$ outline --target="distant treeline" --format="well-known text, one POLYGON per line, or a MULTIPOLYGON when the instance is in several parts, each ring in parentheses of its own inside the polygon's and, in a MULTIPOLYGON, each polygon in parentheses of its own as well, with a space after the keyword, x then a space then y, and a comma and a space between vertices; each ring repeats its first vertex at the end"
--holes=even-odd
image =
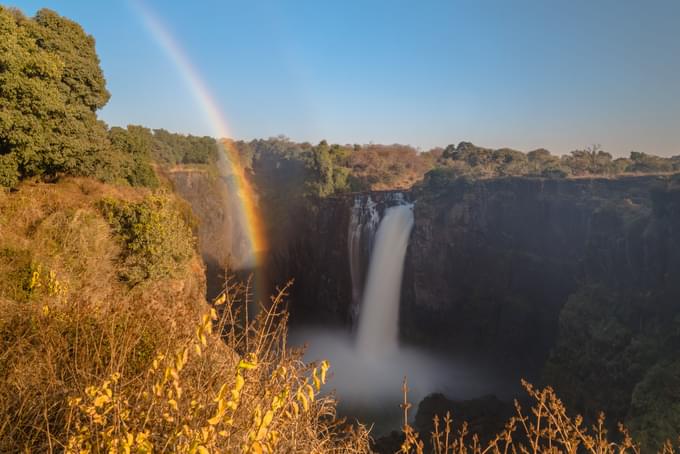
POLYGON ((680 156, 665 158, 638 152, 631 152, 629 158, 615 158, 596 145, 561 156, 554 155, 544 148, 525 153, 507 148, 489 149, 466 142, 421 152, 412 147, 398 144, 388 145, 350 145, 328 144, 325 140, 316 145, 294 142, 283 136, 270 139, 232 142, 251 169, 258 186, 266 192, 269 186, 275 194, 326 196, 346 192, 408 188, 423 180, 428 184, 436 184, 461 177, 472 178, 485 178, 511 176, 558 178, 593 176, 614 176, 626 174, 649 174, 680 172, 680 156))
POLYGON ((666 158, 633 151, 628 158, 614 158, 611 154, 601 149, 599 145, 594 145, 581 150, 574 150, 570 154, 562 156, 553 155, 547 149, 538 149, 525 153, 507 148, 491 149, 480 147, 468 142, 460 142, 458 146, 450 145, 442 150, 432 151, 438 155, 436 168, 428 174, 428 179, 435 181, 463 176, 477 178, 512 176, 527 176, 557 178, 593 176, 614 176, 626 174, 647 174, 670 173, 680 171, 680 156, 666 158))
POLYGON ((419 153, 412 147, 401 145, 349 145, 329 144, 324 140, 316 145, 294 142, 283 136, 274 138, 254 140, 249 142, 239 141, 231 142, 242 157, 242 161, 250 167, 256 180, 266 186, 271 186, 293 192, 297 195, 310 195, 325 196, 337 193, 375 189, 405 188, 422 179, 423 175, 433 167, 435 160, 427 153, 419 153))

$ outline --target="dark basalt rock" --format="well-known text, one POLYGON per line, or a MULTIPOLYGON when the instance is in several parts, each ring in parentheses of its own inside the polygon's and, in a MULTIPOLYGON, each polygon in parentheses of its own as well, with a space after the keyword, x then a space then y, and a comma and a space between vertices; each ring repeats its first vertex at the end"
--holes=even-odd
MULTIPOLYGON (((680 223, 674 222, 680 202, 678 178, 649 176, 611 179, 574 179, 504 178, 472 181, 459 179, 444 187, 420 187, 407 194, 415 203, 415 223, 405 263, 400 322, 401 339, 458 354, 483 355, 538 371, 555 343, 559 314, 568 297, 584 281, 595 281, 617 288, 680 287, 680 262, 680 223)), ((288 244, 276 246, 270 273, 280 279, 297 278, 291 294, 292 321, 348 323, 351 294, 347 239, 353 195, 311 201, 296 217, 296 235, 288 244)))

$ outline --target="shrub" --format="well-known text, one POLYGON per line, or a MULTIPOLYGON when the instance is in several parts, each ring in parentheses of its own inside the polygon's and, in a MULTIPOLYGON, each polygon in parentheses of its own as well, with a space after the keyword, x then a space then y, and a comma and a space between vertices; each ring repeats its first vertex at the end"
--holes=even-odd
POLYGON ((161 318, 138 304, 114 305, 107 309, 56 302, 46 297, 39 303, 10 304, 0 301, 0 347, 4 348, 0 361, 0 451, 44 452, 56 450, 68 452, 342 452, 353 453, 368 452, 368 435, 364 426, 352 427, 336 419, 334 398, 319 392, 326 379, 328 363, 307 364, 302 361, 302 352, 286 348, 286 313, 282 310, 284 291, 278 293, 270 307, 251 320, 238 311, 249 299, 248 286, 228 281, 225 291, 214 301, 215 309, 205 308, 194 331, 173 329, 160 323, 161 318), (51 310, 45 313, 40 306, 48 303, 51 310))
POLYGON ((18 164, 15 154, 12 153, 4 155, 0 155, 0 187, 13 188, 19 183, 19 177, 18 164))
POLYGON ((280 292, 269 309, 263 311, 253 320, 244 320, 241 329, 234 322, 242 318, 235 305, 246 294, 242 285, 228 287, 215 302, 221 316, 213 309, 202 317, 193 337, 175 351, 161 352, 156 356, 142 384, 131 392, 123 384, 125 378, 116 372, 101 382, 88 387, 78 396, 68 399, 73 410, 66 452, 99 451, 151 452, 169 446, 176 452, 367 452, 367 433, 363 427, 356 429, 339 425, 335 417, 335 403, 332 397, 319 395, 329 367, 327 363, 305 365, 299 355, 285 349, 286 315, 279 310, 284 293, 280 292), (223 341, 210 335, 214 332, 223 333, 230 353, 217 358, 210 354, 223 341))
POLYGON ((107 198, 100 201, 100 208, 123 245, 121 278, 131 285, 135 285, 146 280, 174 276, 193 255, 195 241, 187 219, 182 218, 179 208, 166 195, 152 195, 139 202, 128 202, 107 198))

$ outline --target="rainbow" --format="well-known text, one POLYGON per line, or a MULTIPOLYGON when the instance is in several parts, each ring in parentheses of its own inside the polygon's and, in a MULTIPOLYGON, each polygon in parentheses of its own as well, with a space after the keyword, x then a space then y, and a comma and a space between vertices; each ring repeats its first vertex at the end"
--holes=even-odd
POLYGON ((239 155, 229 138, 230 134, 226 117, 217 104, 208 87, 191 61, 156 14, 139 0, 132 0, 131 4, 142 19, 146 29, 176 67, 208 120, 223 153, 225 171, 233 182, 237 201, 235 209, 244 238, 240 239, 245 243, 245 251, 241 251, 242 257, 236 258, 237 262, 230 264, 237 269, 253 270, 262 265, 261 261, 267 248, 267 243, 258 209, 256 196, 240 162, 239 155))

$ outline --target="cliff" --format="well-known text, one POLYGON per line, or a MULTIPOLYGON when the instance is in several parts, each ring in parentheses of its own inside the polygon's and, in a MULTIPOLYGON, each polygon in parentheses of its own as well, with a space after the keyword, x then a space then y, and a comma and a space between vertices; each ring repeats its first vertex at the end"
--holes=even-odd
POLYGON ((436 190, 420 189, 416 195, 416 219, 405 274, 402 324, 405 337, 457 348, 489 351, 542 362, 556 339, 558 316, 568 297, 583 282, 598 282, 615 288, 638 287, 655 287, 668 284, 669 274, 677 270, 670 257, 680 257, 680 250, 673 246, 678 230, 665 215, 665 203, 673 198, 672 180, 658 176, 620 179, 547 180, 515 178, 474 181, 458 180, 450 186, 436 190))
MULTIPOLYGON (((571 294, 584 283, 597 283, 621 290, 668 287, 677 292, 680 259, 676 215, 678 201, 677 180, 670 177, 632 177, 616 179, 580 179, 558 180, 511 178, 472 181, 459 179, 444 187, 419 187, 409 195, 415 202, 415 224, 406 258, 401 307, 401 331, 403 339, 457 352, 476 352, 526 361, 535 366, 542 366, 556 339, 560 311, 571 294)), ((292 298, 294 320, 330 320, 345 324, 350 319, 351 291, 347 237, 354 195, 317 200, 297 216, 297 234, 288 244, 278 245, 273 270, 278 277, 296 277, 292 298)), ((382 192, 372 196, 380 199, 382 192)))
POLYGON ((233 248, 231 242, 234 226, 227 185, 214 173, 205 168, 185 166, 177 166, 170 169, 163 169, 163 175, 172 183, 175 193, 188 202, 198 222, 196 226, 199 250, 206 266, 207 294, 209 298, 216 296, 221 291, 223 280, 223 271, 228 267, 229 259, 233 248))
MULTIPOLYGON (((666 417, 657 413, 679 388, 653 386, 678 365, 671 361, 680 346, 680 306, 680 178, 671 176, 644 176, 612 179, 561 179, 509 178, 428 182, 405 194, 414 204, 415 223, 406 257, 401 301, 400 330, 401 340, 439 350, 453 358, 473 358, 506 368, 515 384, 519 376, 553 385, 573 410, 591 416, 603 408, 613 421, 626 420, 642 437, 658 437, 669 432, 653 428, 666 417)), ((289 299, 292 324, 353 324, 357 311, 353 298, 348 239, 356 200, 371 197, 379 214, 391 203, 392 192, 373 192, 322 198, 297 199, 270 203, 265 197, 261 202, 272 245, 266 266, 269 282, 279 285, 294 277, 289 299)), ((215 186, 207 173, 175 172, 172 177, 177 191, 188 199, 201 221, 199 229, 205 257, 228 254, 229 245, 218 241, 230 222, 225 204, 215 202, 215 186)), ((368 263, 367 244, 362 244, 364 250, 357 262, 364 278, 368 263)))

